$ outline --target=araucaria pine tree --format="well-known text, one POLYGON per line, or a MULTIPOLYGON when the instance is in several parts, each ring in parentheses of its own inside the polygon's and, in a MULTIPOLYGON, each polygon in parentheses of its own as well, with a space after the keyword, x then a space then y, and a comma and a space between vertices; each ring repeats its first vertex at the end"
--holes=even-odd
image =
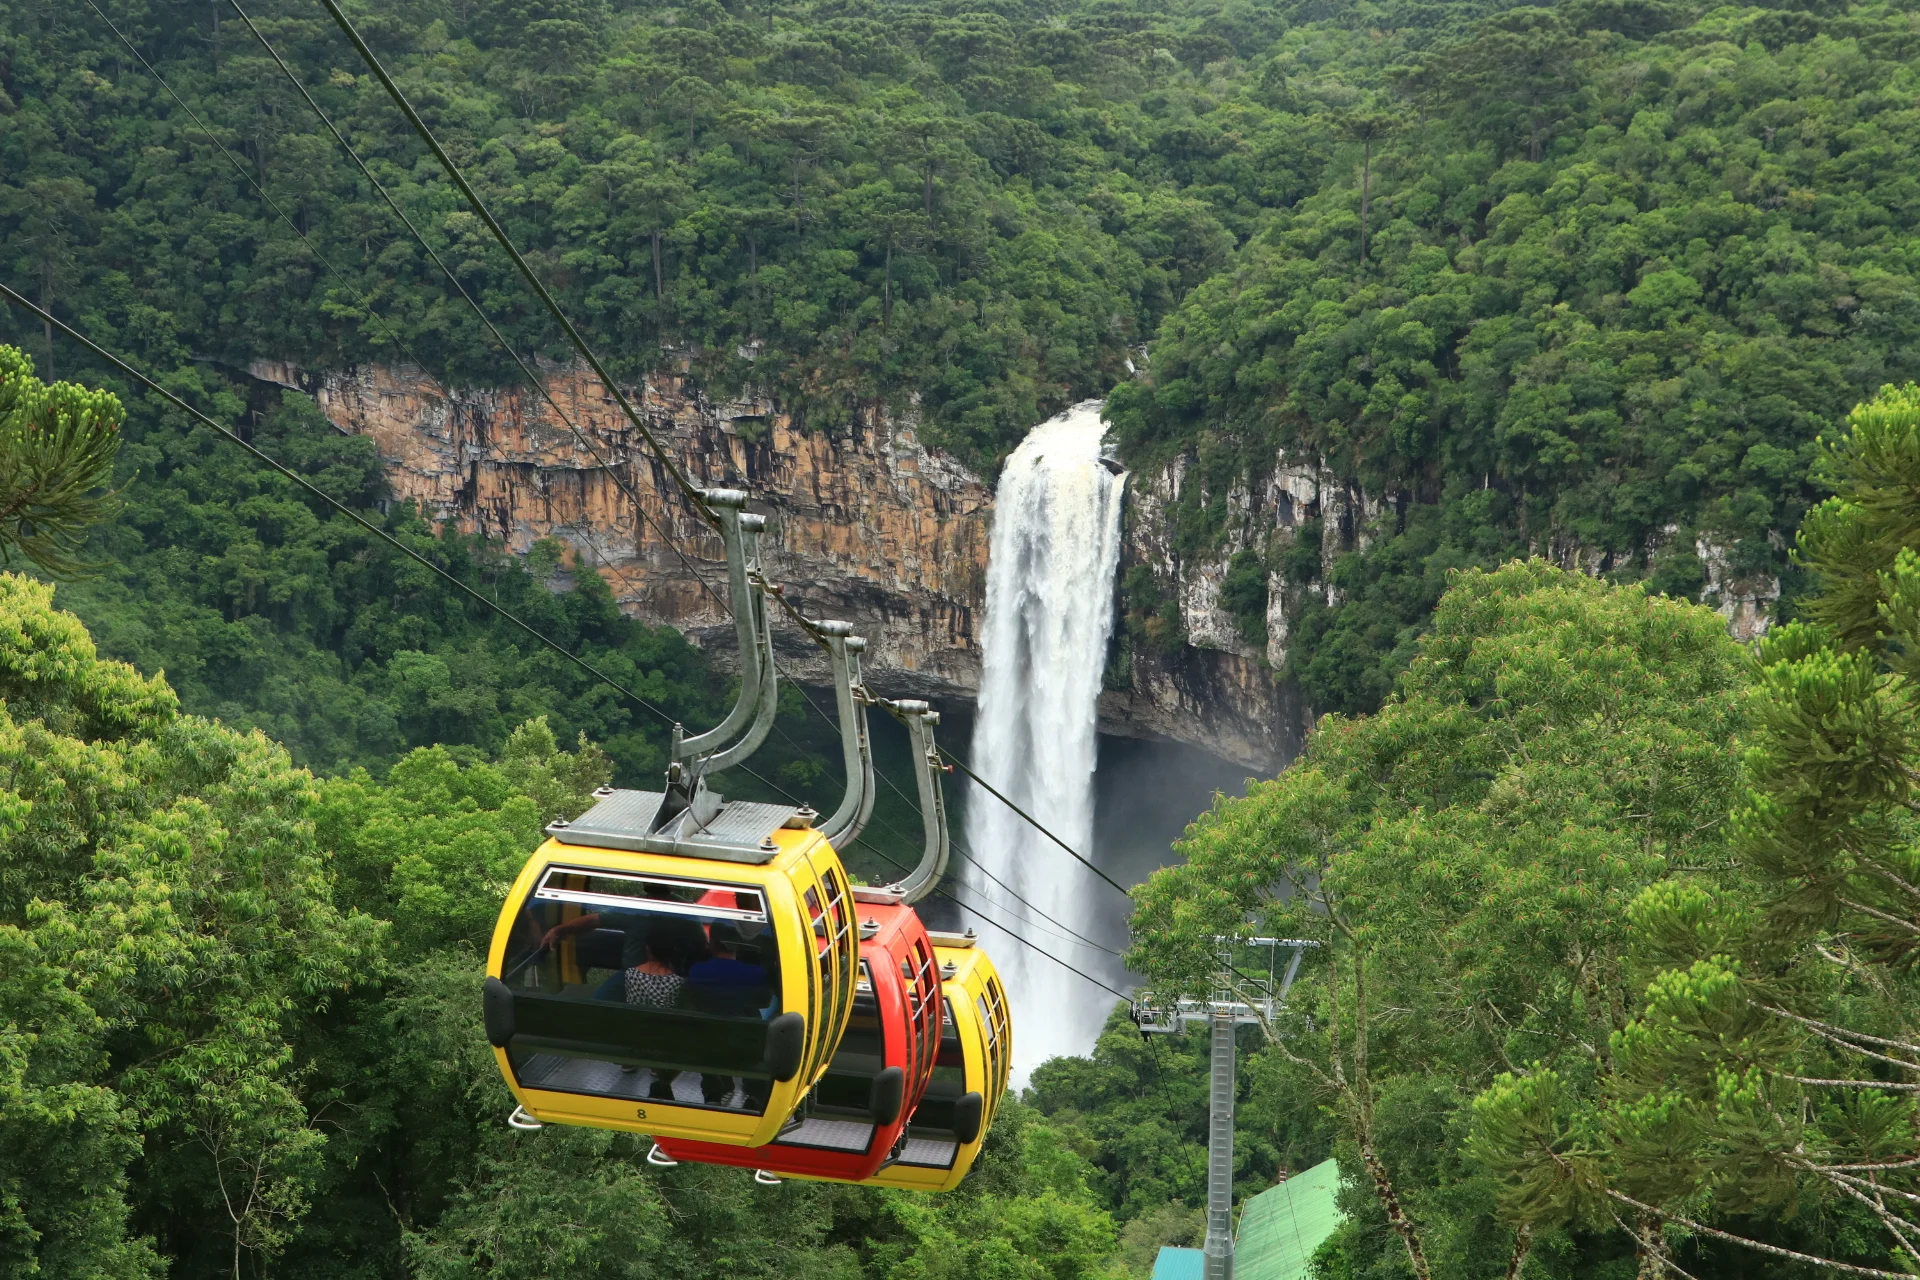
POLYGON ((66 382, 46 384, 34 375, 32 361, 16 347, 0 346, 0 567, 21 556, 54 577, 72 576, 88 568, 79 553, 89 527, 112 513, 117 502, 107 488, 118 452, 124 411, 116 395, 66 382))

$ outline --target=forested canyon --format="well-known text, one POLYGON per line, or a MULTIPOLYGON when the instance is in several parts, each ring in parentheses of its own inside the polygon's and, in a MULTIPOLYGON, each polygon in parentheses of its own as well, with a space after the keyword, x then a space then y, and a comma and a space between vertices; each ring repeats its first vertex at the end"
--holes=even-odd
MULTIPOLYGON (((1902 3, 1416 0, 355 0, 346 8, 677 462, 703 483, 752 489, 770 514, 769 569, 805 607, 860 621, 875 689, 963 704, 978 692, 994 482, 1035 423, 1098 399, 1125 496, 1101 728, 1203 746, 1268 780, 1198 818, 1172 867, 1135 891, 1134 971, 1169 990, 1201 982, 1206 937, 1258 925, 1319 943, 1289 1022, 1242 1039, 1240 1191, 1337 1156, 1347 1219, 1313 1264, 1326 1278, 1890 1274, 1913 1269, 1912 839, 1916 400, 1894 388, 1920 378, 1920 12, 1902 3)), ((719 547, 320 6, 301 0, 0 0, 0 279, 317 486, 332 508, 17 308, 4 320, 0 454, 61 413, 113 421, 112 493, 61 561, 30 517, 0 501, 0 1268, 10 1275, 1093 1277, 1146 1276, 1158 1245, 1194 1242, 1206 1128, 1200 1041, 1145 1042, 1118 1012, 1096 1046, 1038 1068, 964 1188, 944 1198, 647 1167, 644 1142, 592 1131, 508 1134, 508 1098, 479 1035, 475 972, 504 889, 554 813, 577 813, 601 784, 656 785, 674 721, 711 724, 729 704, 730 624, 697 582, 719 547), (458 597, 346 513, 397 539, 559 646, 458 597), (661 719, 610 693, 559 649, 639 692, 661 719)), ((833 736, 793 686, 758 768, 784 789, 837 787, 833 736)), ((872 878, 901 845, 877 835, 847 865, 872 878)), ((812 681, 825 667, 797 642, 784 656, 812 681)))

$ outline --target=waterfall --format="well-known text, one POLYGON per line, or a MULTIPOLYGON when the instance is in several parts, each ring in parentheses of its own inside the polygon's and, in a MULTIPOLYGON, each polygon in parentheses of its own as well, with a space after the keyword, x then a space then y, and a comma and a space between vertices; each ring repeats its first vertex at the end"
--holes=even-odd
MULTIPOLYGON (((1007 461, 997 489, 992 529, 983 638, 984 668, 972 753, 973 768, 1077 851, 1091 858, 1098 699, 1113 617, 1113 582, 1118 560, 1123 480, 1101 463, 1101 401, 1087 401, 1033 429, 1007 461)), ((989 923, 982 936, 1005 975, 1014 1013, 1015 1082, 1050 1056, 1089 1053, 1115 997, 1055 962, 1050 955, 1116 986, 1120 970, 1111 955, 1070 936, 1094 933, 1094 914, 1126 909, 1109 888, 1006 806, 975 788, 967 798, 966 844, 979 865, 966 867, 965 898, 1020 935, 1023 946, 989 923)))

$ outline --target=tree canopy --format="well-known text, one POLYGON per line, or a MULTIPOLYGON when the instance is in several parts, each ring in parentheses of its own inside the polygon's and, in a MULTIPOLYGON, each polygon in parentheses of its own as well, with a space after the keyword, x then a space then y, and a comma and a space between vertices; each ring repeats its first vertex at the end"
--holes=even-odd
POLYGON ((1920 744, 1916 739, 1913 658, 1920 632, 1920 389, 1908 384, 1859 407, 1824 451, 1822 473, 1837 490, 1803 524, 1798 552, 1820 588, 1801 621, 1772 634, 1761 647, 1746 784, 1731 823, 1732 868, 1649 887, 1629 910, 1634 966, 1645 976, 1642 1012, 1614 1032, 1602 1062, 1603 1091, 1582 1097, 1566 1089, 1553 1063, 1502 1077, 1475 1105, 1477 1148, 1500 1180, 1501 1212, 1512 1221, 1554 1223, 1636 1218, 1648 1249, 1667 1249, 1667 1238, 1714 1232, 1730 1248, 1749 1236, 1819 1258, 1902 1273, 1920 1264, 1915 1234, 1916 1035, 1911 954, 1920 923, 1912 797, 1920 744), (1755 1222, 1780 1222, 1781 1232, 1755 1232, 1755 1222))
POLYGON ((1629 910, 1647 887, 1726 856, 1726 812, 1735 792, 1745 666, 1711 611, 1533 562, 1457 574, 1392 697, 1374 717, 1323 719, 1291 768, 1202 816, 1178 847, 1186 862, 1158 872, 1137 891, 1132 960, 1162 993, 1209 988, 1215 936, 1319 939, 1282 1022, 1269 1028, 1270 1102, 1302 1134, 1324 1108, 1355 1178, 1352 1220, 1331 1248, 1345 1259, 1334 1275, 1371 1274, 1395 1254, 1419 1276, 1495 1274, 1538 1248, 1584 1275, 1633 1248, 1617 1236, 1545 1238, 1560 1222, 1540 1222, 1538 1239, 1500 1228, 1493 1176, 1463 1148, 1475 1098, 1502 1070, 1547 1063, 1590 1096, 1596 1059, 1640 1008, 1641 989, 1628 962, 1629 910))
POLYGON ((113 495, 101 492, 112 476, 124 411, 116 396, 67 383, 44 384, 34 374, 31 360, 17 348, 0 346, 0 565, 21 557, 48 574, 70 575, 92 567, 77 557, 91 526, 115 510, 113 495))
MULTIPOLYGON (((1813 439, 1884 382, 1916 376, 1909 169, 1912 32, 1900 4, 1696 10, 1668 3, 1250 5, 1239 0, 1001 5, 889 3, 770 5, 395 0, 357 10, 373 42, 557 295, 623 377, 686 369, 708 393, 765 390, 821 431, 877 406, 917 419, 924 437, 989 470, 1033 424, 1071 401, 1106 393, 1122 451, 1137 466, 1187 458, 1177 520, 1188 549, 1218 549, 1235 499, 1286 457, 1365 491, 1386 514, 1374 530, 1333 530, 1322 559, 1288 552, 1331 526, 1314 520, 1251 547, 1286 600, 1288 664, 1317 710, 1368 710, 1388 692, 1451 568, 1535 553, 1677 594, 1795 598, 1804 582, 1784 552, 1809 504, 1813 439)), ((0 7, 5 54, 0 230, 12 283, 116 347, 205 389, 263 355, 325 369, 370 359, 419 364, 452 386, 492 386, 510 371, 478 321, 233 14, 178 0, 113 0, 106 11, 181 98, 174 100, 88 9, 0 7)), ((269 0, 255 17, 297 76, 522 354, 573 358, 482 228, 317 8, 269 0)))
POLYGON ((166 681, 100 657, 77 619, 53 608, 49 586, 0 573, 0 1268, 10 1275, 125 1277, 293 1274, 341 1277, 430 1276, 818 1277, 822 1280, 1107 1280, 1117 1239, 1088 1162, 1036 1113, 1010 1101, 968 1186, 946 1198, 799 1183, 764 1189, 738 1169, 648 1167, 645 1139, 560 1127, 520 1136, 502 1123, 513 1106, 480 1026, 481 959, 502 894, 551 816, 578 814, 608 775, 608 757, 587 743, 565 751, 544 718, 521 724, 488 759, 422 747, 387 772, 317 780, 265 736, 184 714, 166 681))

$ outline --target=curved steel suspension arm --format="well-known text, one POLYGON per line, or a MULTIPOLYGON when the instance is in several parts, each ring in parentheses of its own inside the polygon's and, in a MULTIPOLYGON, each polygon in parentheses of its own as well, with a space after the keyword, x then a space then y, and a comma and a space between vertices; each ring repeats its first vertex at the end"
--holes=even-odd
POLYGON ((760 632, 764 630, 764 611, 754 608, 760 597, 750 578, 757 565, 757 534, 765 519, 743 511, 748 495, 740 490, 708 489, 702 493, 718 524, 727 559, 729 603, 734 616, 740 661, 740 689, 735 703, 721 723, 703 734, 679 739, 674 746, 673 759, 688 759, 721 747, 748 726, 758 707, 762 685, 760 632))
POLYGON ((760 573, 757 548, 759 528, 746 528, 747 517, 743 517, 744 540, 753 560, 749 577, 752 591, 741 607, 752 615, 757 635, 757 664, 759 671, 759 685, 754 717, 744 736, 733 743, 706 754, 699 767, 703 775, 717 772, 740 762, 756 751, 771 730, 778 707, 777 677, 766 600, 767 587, 760 573))
POLYGON ((839 807, 817 828, 837 849, 857 838, 871 816, 875 795, 872 751, 863 690, 860 686, 859 657, 867 642, 851 634, 851 623, 827 620, 813 625, 812 632, 828 653, 833 675, 847 786, 839 807))
POLYGON ((941 775, 945 771, 940 759, 933 732, 941 717, 925 701, 899 700, 884 704, 908 729, 916 765, 916 779, 924 828, 924 849, 921 861, 912 871, 892 888, 909 904, 919 901, 936 887, 944 873, 949 855, 949 838, 941 775))

